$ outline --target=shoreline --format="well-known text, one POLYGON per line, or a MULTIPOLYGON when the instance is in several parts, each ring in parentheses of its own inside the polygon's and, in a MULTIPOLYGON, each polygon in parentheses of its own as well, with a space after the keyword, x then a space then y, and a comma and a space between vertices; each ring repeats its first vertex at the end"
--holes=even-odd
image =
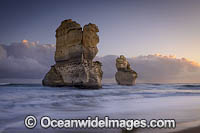
POLYGON ((199 133, 200 131, 200 120, 196 120, 198 121, 194 121, 182 123, 177 125, 178 127, 179 128, 175 131, 171 132, 172 133, 199 133))

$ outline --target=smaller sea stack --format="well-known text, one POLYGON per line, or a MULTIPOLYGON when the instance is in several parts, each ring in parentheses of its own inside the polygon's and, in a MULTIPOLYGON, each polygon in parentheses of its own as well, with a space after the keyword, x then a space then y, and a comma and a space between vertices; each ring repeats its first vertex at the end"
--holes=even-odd
POLYGON ((137 73, 132 69, 131 68, 129 63, 125 57, 126 56, 120 55, 121 56, 117 58, 116 61, 116 65, 117 71, 115 75, 116 82, 120 85, 135 85, 136 81, 135 83, 137 77, 137 73))

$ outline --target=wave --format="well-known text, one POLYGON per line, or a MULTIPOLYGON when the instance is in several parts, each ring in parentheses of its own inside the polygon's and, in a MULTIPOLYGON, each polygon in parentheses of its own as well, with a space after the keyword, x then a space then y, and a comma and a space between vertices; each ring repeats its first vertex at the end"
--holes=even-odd
POLYGON ((10 83, 0 83, 0 86, 6 86, 12 84, 10 83))
POLYGON ((185 87, 189 88, 187 87, 191 88, 196 87, 200 87, 200 85, 198 84, 194 85, 196 84, 190 85, 191 84, 187 85, 183 85, 181 86, 185 87))
POLYGON ((13 83, 0 83, 0 86, 13 86, 13 87, 17 86, 15 87, 19 86, 30 87, 37 86, 41 86, 41 84, 33 84, 29 83, 31 84, 27 84, 13 83))
POLYGON ((180 85, 176 86, 176 89, 185 90, 200 90, 200 84, 186 84, 184 85, 180 85))

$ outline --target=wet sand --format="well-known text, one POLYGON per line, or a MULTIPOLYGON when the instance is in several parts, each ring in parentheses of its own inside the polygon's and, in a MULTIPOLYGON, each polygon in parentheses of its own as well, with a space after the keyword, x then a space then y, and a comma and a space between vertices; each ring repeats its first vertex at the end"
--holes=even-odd
POLYGON ((180 131, 174 132, 172 133, 200 133, 200 126, 192 128, 191 128, 180 131))

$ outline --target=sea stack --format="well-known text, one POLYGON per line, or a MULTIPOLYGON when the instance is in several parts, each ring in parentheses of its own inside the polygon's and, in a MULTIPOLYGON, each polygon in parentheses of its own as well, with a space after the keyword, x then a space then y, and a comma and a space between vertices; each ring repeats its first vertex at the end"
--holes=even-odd
POLYGON ((116 65, 117 71, 115 75, 115 78, 118 84, 121 85, 134 85, 136 82, 135 81, 137 77, 137 73, 132 69, 131 68, 129 63, 126 58, 122 55, 120 55, 120 57, 116 59, 116 65))
POLYGON ((70 19, 63 21, 56 31, 56 45, 55 60, 56 64, 52 66, 51 67, 50 71, 46 74, 42 82, 44 86, 72 86, 82 88, 101 88, 102 86, 101 82, 103 73, 101 69, 101 62, 97 61, 93 63, 93 60, 96 55, 98 51, 97 45, 99 41, 99 37, 97 34, 99 31, 98 27, 94 24, 88 23, 90 24, 86 25, 82 28, 77 22, 73 21, 70 19))

